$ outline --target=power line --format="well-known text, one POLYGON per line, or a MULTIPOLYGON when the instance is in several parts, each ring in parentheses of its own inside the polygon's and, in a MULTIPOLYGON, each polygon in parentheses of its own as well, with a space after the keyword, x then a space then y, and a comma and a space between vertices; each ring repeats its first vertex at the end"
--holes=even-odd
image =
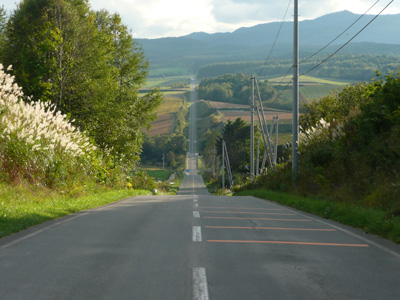
POLYGON ((264 69, 265 69, 266 65, 270 58, 275 47, 279 36, 283 26, 285 20, 292 0, 289 0, 289 2, 284 15, 283 19, 281 23, 278 31, 273 44, 270 51, 268 56, 266 59, 262 68, 259 72, 257 76, 258 78, 264 69))
POLYGON ((356 37, 363 31, 379 16, 395 1, 393 0, 392 0, 369 22, 358 32, 349 40, 343 45, 333 53, 325 59, 315 66, 300 75, 301 76, 305 75, 312 71, 324 63, 328 60, 335 55, 346 46, 356 37))
POLYGON ((305 62, 313 57, 318 54, 329 46, 339 38, 345 33, 353 26, 363 17, 379 2, 381 1, 379 0, 377 0, 370 8, 356 20, 341 33, 326 45, 316 52, 303 60, 299 63, 301 64, 305 62))

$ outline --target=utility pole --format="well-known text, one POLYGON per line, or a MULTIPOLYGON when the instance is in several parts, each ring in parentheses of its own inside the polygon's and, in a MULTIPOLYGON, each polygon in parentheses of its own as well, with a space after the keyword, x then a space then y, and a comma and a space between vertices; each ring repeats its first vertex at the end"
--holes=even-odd
POLYGON ((212 165, 213 173, 213 177, 215 177, 215 161, 216 149, 214 149, 211 151, 213 155, 212 158, 212 165))
POLYGON ((259 176, 260 175, 259 170, 259 163, 260 147, 260 140, 258 137, 258 143, 257 152, 257 156, 256 171, 256 176, 259 176))
POLYGON ((255 77, 253 76, 251 77, 252 83, 252 95, 251 114, 251 131, 250 144, 251 142, 250 149, 250 153, 251 151, 250 158, 250 178, 254 178, 254 173, 255 175, 254 168, 254 115, 255 95, 255 77))
POLYGON ((226 142, 222 141, 222 191, 225 191, 225 175, 224 171, 225 163, 225 154, 224 143, 226 142))
POLYGON ((294 0, 294 54, 293 67, 294 71, 293 76, 293 109, 292 132, 292 181, 293 185, 296 185, 297 177, 298 173, 299 155, 299 100, 299 35, 298 18, 299 14, 298 9, 298 0, 294 0))
POLYGON ((164 171, 164 166, 165 156, 164 153, 162 157, 163 163, 163 169, 164 171))

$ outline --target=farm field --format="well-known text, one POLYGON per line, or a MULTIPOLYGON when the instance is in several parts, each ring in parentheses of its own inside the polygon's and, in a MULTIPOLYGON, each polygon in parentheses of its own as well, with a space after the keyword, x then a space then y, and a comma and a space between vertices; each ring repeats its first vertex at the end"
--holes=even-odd
POLYGON ((164 97, 163 101, 159 107, 155 111, 156 116, 157 114, 157 119, 151 123, 152 127, 148 130, 144 131, 152 137, 159 135, 170 135, 173 131, 174 128, 175 114, 181 109, 182 105, 185 105, 185 94, 188 89, 182 89, 168 89, 160 91, 164 97))
POLYGON ((223 109, 249 109, 249 105, 245 105, 229 103, 223 102, 209 101, 210 105, 212 108, 223 109))
MULTIPOLYGON (((250 111, 225 110, 224 109, 222 119, 226 121, 229 120, 233 121, 239 118, 249 123, 251 120, 250 111)), ((279 116, 280 121, 285 120, 292 120, 292 113, 284 113, 273 111, 265 111, 265 118, 267 121, 271 121, 276 115, 280 115, 279 116)), ((255 122, 259 123, 258 122, 258 118, 256 113, 255 115, 255 122)))
POLYGON ((174 116, 171 112, 166 114, 158 114, 157 116, 157 120, 156 120, 151 123, 152 127, 148 130, 145 130, 146 133, 152 137, 159 135, 169 135, 172 133, 174 124, 174 116))
MULTIPOLYGON (((344 86, 349 84, 352 82, 346 81, 342 81, 326 79, 309 76, 304 75, 306 76, 300 76, 299 83, 300 85, 305 84, 322 84, 336 86, 344 86)), ((272 84, 285 84, 285 85, 292 80, 292 76, 291 75, 286 77, 282 76, 280 77, 268 78, 268 81, 272 84)))
POLYGON ((190 81, 190 77, 188 76, 168 76, 170 77, 165 77, 147 78, 146 85, 145 83, 145 88, 166 87, 170 87, 177 84, 182 85, 189 85, 190 81))

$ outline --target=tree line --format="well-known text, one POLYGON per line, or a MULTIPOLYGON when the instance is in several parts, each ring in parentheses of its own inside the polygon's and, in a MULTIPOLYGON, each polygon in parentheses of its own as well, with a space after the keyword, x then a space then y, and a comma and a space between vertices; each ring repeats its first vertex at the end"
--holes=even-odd
MULTIPOLYGON (((220 76, 202 79, 197 89, 199 99, 222 102, 226 102, 240 104, 249 104, 252 96, 252 91, 251 76, 243 73, 239 73, 235 74, 225 74, 220 76)), ((276 94, 276 90, 266 81, 259 82, 259 89, 263 101, 273 98, 276 94)))
MULTIPOLYGON (((400 61, 400 56, 396 55, 372 55, 366 54, 358 55, 345 53, 347 54, 339 54, 329 60, 321 66, 312 71, 309 75, 318 77, 356 81, 369 81, 375 77, 376 69, 385 74, 396 71, 400 61)), ((261 61, 236 62, 218 63, 209 64, 200 68, 197 73, 198 78, 204 78, 221 76, 226 73, 237 73, 241 72, 248 75, 259 74, 262 76, 284 76, 291 67, 293 63, 291 59, 274 59, 267 62, 261 61)), ((321 55, 300 63, 300 74, 309 70, 325 58, 325 56, 321 55)), ((300 60, 307 58, 303 57, 300 60)))

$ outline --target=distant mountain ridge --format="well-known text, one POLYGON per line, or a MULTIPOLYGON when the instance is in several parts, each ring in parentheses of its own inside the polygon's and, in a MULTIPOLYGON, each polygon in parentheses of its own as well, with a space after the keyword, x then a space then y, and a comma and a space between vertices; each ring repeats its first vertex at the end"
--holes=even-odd
MULTIPOLYGON (((308 45, 324 45, 330 41, 354 22, 360 15, 355 14, 348 11, 332 13, 312 20, 301 21, 299 26, 301 43, 308 45)), ((272 43, 281 24, 280 22, 272 22, 248 27, 243 27, 238 29, 231 33, 220 33, 208 34, 203 32, 187 34, 185 37, 196 40, 206 42, 215 46, 226 44, 254 45, 254 46, 272 43)), ((372 23, 356 38, 356 42, 365 42, 389 44, 400 44, 400 14, 394 15, 381 15, 372 23)), ((285 43, 292 43, 293 22, 284 22, 280 36, 279 41, 285 43)), ((346 33, 346 37, 352 36, 373 19, 374 15, 366 15, 346 33)), ((339 44, 344 39, 340 39, 333 44, 339 44)))
MULTIPOLYGON (((280 26, 281 22, 272 22, 249 27, 240 28, 231 33, 216 33, 210 34, 202 32, 191 33, 185 36, 174 38, 146 39, 137 39, 142 44, 146 55, 153 66, 189 66, 194 69, 209 63, 257 60, 263 60, 271 47, 280 26)), ((393 15, 381 15, 356 37, 349 45, 345 51, 370 54, 383 54, 400 55, 400 14, 393 15)), ((325 15, 313 20, 301 21, 299 25, 300 35, 300 52, 306 55, 329 43, 361 16, 347 11, 342 11, 325 15)), ((290 57, 292 51, 293 27, 293 22, 284 22, 273 57, 290 57)), ((373 19, 374 15, 365 15, 359 22, 333 43, 326 51, 330 51, 345 43, 373 19)))

